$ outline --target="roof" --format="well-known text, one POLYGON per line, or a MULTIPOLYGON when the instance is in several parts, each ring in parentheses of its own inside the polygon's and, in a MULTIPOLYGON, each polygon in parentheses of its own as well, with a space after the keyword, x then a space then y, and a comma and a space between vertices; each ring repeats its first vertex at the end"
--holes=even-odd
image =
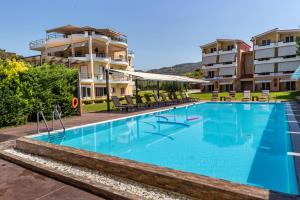
POLYGON ((252 37, 251 41, 256 38, 263 36, 276 31, 279 29, 277 28, 273 28, 275 29, 272 29, 268 31, 262 33, 254 36, 252 37))
POLYGON ((251 46, 242 40, 238 39, 216 39, 216 41, 206 44, 199 46, 202 48, 215 44, 218 42, 230 42, 230 41, 242 43, 249 47, 250 48, 251 46))
POLYGON ((85 31, 94 31, 101 34, 109 36, 114 36, 112 37, 119 36, 127 36, 121 33, 108 28, 96 28, 88 26, 78 27, 80 26, 68 25, 64 25, 66 26, 61 26, 59 27, 46 30, 47 33, 56 33, 67 34, 80 32, 85 31))
POLYGON ((280 30, 279 28, 275 28, 270 30, 257 35, 253 36, 251 40, 252 41, 256 38, 258 38, 273 32, 282 33, 296 32, 300 32, 300 29, 284 29, 280 30))
POLYGON ((147 80, 162 81, 181 82, 200 83, 204 83, 209 82, 199 79, 195 79, 183 76, 167 75, 150 73, 142 72, 127 71, 114 69, 110 69, 111 72, 114 72, 121 73, 134 76, 136 79, 141 80, 147 80))

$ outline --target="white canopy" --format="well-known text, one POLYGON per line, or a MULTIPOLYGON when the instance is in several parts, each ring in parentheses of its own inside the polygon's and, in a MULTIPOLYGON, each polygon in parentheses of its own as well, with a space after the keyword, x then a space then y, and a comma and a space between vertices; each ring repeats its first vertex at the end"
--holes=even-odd
POLYGON ((200 83, 206 83, 209 81, 205 81, 200 79, 196 79, 190 78, 183 76, 167 75, 150 73, 142 72, 126 71, 124 70, 110 69, 111 72, 116 72, 134 76, 138 79, 141 80, 145 80, 164 81, 174 81, 181 82, 200 83))

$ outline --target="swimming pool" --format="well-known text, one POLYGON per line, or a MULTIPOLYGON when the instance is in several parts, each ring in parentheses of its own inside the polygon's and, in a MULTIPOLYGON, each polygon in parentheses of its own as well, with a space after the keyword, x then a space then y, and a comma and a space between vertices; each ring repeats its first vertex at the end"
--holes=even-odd
POLYGON ((293 157, 286 153, 292 151, 287 120, 285 113, 285 105, 281 103, 201 103, 192 105, 127 118, 113 121, 72 128, 64 132, 53 133, 50 139, 47 135, 40 135, 32 139, 42 141, 118 157, 174 169, 217 178, 239 183, 260 187, 291 194, 298 194, 293 157))

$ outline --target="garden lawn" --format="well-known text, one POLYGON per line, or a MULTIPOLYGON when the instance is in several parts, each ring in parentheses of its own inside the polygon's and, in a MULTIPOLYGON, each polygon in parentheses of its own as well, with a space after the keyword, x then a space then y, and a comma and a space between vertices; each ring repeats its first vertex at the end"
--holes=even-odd
MULTIPOLYGON (((296 96, 300 96, 300 92, 291 92, 287 91, 285 92, 270 92, 270 96, 271 100, 275 100, 286 101, 295 99, 296 96)), ((106 104, 105 102, 103 103, 99 103, 84 105, 83 108, 84 112, 98 112, 105 111, 106 109, 106 104)), ((195 94, 190 94, 191 97, 199 98, 201 100, 210 100, 211 98, 211 93, 193 93, 195 94)), ((236 100, 240 101, 242 99, 243 93, 236 93, 236 100)), ((260 96, 261 94, 261 92, 253 92, 252 91, 251 96, 260 96)), ((221 92, 223 93, 219 93, 219 96, 228 96, 228 92, 221 92)), ((122 103, 126 103, 123 99, 122 103)), ((111 108, 114 108, 112 107, 113 103, 111 103, 111 108)), ((141 95, 143 95, 143 93, 138 93, 141 95)))

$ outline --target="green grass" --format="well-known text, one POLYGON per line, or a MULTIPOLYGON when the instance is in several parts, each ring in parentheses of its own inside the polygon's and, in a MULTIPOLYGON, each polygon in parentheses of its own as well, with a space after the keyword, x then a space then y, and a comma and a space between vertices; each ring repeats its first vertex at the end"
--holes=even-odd
MULTIPOLYGON (((286 101, 295 99, 296 96, 300 96, 300 92, 290 92, 286 91, 288 92, 270 92, 270 98, 271 100, 275 100, 286 101)), ((83 108, 84 112, 98 112, 105 111, 106 109, 106 103, 104 102, 105 103, 100 103, 84 105, 83 108)), ((196 93, 189 96, 193 97, 198 98, 201 100, 210 100, 211 98, 211 93, 196 93)), ((236 93, 236 100, 240 101, 242 99, 243 93, 236 93)), ((251 92, 251 96, 260 96, 261 94, 261 92, 251 92)), ((228 92, 221 92, 223 93, 219 93, 219 96, 228 96, 228 92)), ((153 91, 145 91, 147 92, 142 91, 144 92, 139 92, 140 95, 142 95, 146 93, 150 93, 153 91)), ((124 100, 120 102, 122 103, 126 103, 126 101, 124 100)), ((110 103, 112 109, 112 103, 110 103)))
MULTIPOLYGON (((300 92, 291 92, 287 91, 285 92, 270 92, 270 98, 271 100, 275 100, 286 101, 295 99, 296 96, 300 96, 300 92)), ((198 98, 201 100, 210 100, 211 98, 211 93, 196 93, 189 96, 193 97, 198 98)), ((236 100, 241 101, 243 96, 243 93, 236 93, 236 100)), ((251 96, 260 96, 261 94, 261 92, 251 92, 251 96)), ((224 97, 228 96, 228 92, 223 92, 218 94, 220 95, 218 96, 224 96, 224 97)))

